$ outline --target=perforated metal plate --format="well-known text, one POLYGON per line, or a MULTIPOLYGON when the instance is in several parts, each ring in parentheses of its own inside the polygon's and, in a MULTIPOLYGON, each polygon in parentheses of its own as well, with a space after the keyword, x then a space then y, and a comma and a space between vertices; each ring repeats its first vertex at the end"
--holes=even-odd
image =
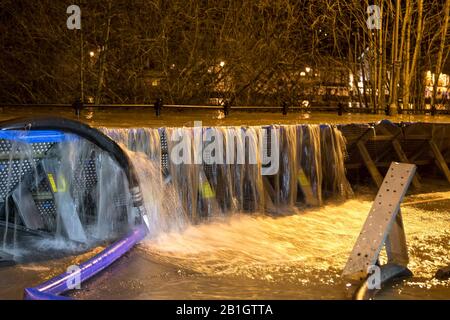
POLYGON ((390 232, 400 208, 400 204, 411 182, 416 170, 416 166, 412 164, 399 163, 393 162, 390 167, 385 177, 360 234, 344 269, 343 276, 349 279, 356 280, 362 280, 367 276, 367 268, 376 264, 381 250, 390 232))
POLYGON ((74 184, 75 192, 80 192, 84 191, 89 192, 97 183, 97 177, 96 164, 95 155, 93 154, 91 158, 83 163, 76 167, 74 174, 74 180, 75 178, 74 184))
POLYGON ((24 174, 32 169, 29 160, 25 159, 24 160, 0 161, 0 201, 4 201, 6 197, 19 182, 24 174))
POLYGON ((0 140, 0 154, 8 154, 10 152, 11 146, 11 142, 9 140, 1 139, 0 140))
POLYGON ((159 129, 161 148, 161 166, 163 174, 166 176, 169 174, 169 160, 168 147, 167 136, 166 132, 164 128, 160 128, 162 129, 159 129))
POLYGON ((56 230, 56 211, 55 204, 53 198, 46 200, 35 200, 35 203, 36 207, 42 218, 46 227, 46 230, 50 232, 55 232, 56 230))
MULTIPOLYGON (((77 242, 84 243, 88 240, 83 226, 78 215, 73 199, 69 191, 64 188, 64 190, 54 190, 53 197, 54 197, 55 207, 63 229, 68 238, 77 242)), ((52 159, 45 159, 40 162, 47 175, 47 178, 52 177, 58 177, 60 168, 58 160, 52 159)))
POLYGON ((5 199, 21 180, 23 175, 31 170, 32 167, 36 165, 37 159, 47 152, 54 144, 49 142, 38 142, 30 144, 32 149, 28 150, 23 150, 22 146, 18 145, 14 147, 14 154, 10 154, 13 146, 10 140, 0 139, 0 202, 3 202, 5 199), (33 157, 30 164, 30 155, 25 154, 30 151, 33 151, 33 157))

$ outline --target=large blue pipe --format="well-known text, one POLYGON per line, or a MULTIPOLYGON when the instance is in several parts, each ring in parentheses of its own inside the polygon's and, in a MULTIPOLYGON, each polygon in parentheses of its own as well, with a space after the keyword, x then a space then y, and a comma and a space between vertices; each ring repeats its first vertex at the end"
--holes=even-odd
POLYGON ((81 284, 106 268, 122 256, 145 237, 148 231, 147 227, 143 224, 138 226, 124 238, 114 243, 92 258, 81 264, 77 272, 73 273, 65 272, 35 287, 27 288, 24 291, 24 299, 29 300, 64 300, 69 298, 60 295, 72 290, 71 286, 74 278, 78 278, 80 280, 81 284))

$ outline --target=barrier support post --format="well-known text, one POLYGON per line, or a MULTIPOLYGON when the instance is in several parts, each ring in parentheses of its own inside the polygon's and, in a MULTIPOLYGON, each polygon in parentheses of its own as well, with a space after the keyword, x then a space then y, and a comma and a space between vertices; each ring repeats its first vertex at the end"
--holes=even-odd
POLYGON ((356 242, 345 267, 342 274, 345 279, 357 282, 366 281, 369 276, 372 268, 377 266, 381 268, 381 281, 380 286, 384 282, 403 274, 411 274, 407 268, 408 260, 407 245, 400 208, 400 204, 410 185, 414 176, 416 169, 414 164, 401 163, 393 162, 390 167, 380 187, 374 202, 360 234, 356 242), (388 259, 387 264, 382 266, 379 265, 379 255, 384 245, 385 246, 388 259))

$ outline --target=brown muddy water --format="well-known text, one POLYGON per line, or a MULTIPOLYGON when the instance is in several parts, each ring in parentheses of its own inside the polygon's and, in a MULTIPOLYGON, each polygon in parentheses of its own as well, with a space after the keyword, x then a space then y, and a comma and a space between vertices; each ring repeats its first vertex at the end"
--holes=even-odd
POLYGON ((192 126, 194 121, 201 121, 206 126, 226 126, 286 124, 294 124, 307 123, 311 124, 336 123, 359 123, 376 122, 386 118, 394 122, 422 122, 450 123, 450 116, 442 115, 435 116, 425 115, 412 115, 404 114, 393 117, 387 117, 381 114, 376 115, 368 114, 346 114, 339 116, 335 113, 317 113, 294 111, 285 116, 280 113, 266 112, 232 111, 226 118, 221 110, 163 110, 161 117, 156 117, 153 108, 108 109, 88 108, 84 109, 79 118, 74 113, 72 108, 47 108, 13 108, 0 106, 0 120, 5 120, 20 117, 49 116, 61 116, 72 119, 77 119, 95 127, 101 126, 110 127, 153 127, 176 126, 192 126))
MULTIPOLYGON (((371 205, 371 201, 351 200, 340 204, 329 204, 319 209, 300 211, 288 216, 280 217, 237 215, 225 220, 191 227, 181 233, 164 234, 153 240, 148 240, 139 245, 129 256, 118 263, 106 274, 87 284, 87 290, 74 295, 78 298, 87 299, 109 298, 156 299, 348 299, 350 293, 340 275, 353 245, 371 205)), ((401 282, 377 295, 381 299, 450 299, 450 282, 433 279, 438 267, 450 264, 450 223, 449 209, 450 201, 446 201, 444 210, 436 209, 436 204, 405 205, 403 211, 411 261, 409 265, 415 277, 401 282)), ((448 197, 450 192, 416 197, 422 200, 444 195, 448 197)))
MULTIPOLYGON (((322 208, 301 210, 289 215, 276 217, 263 215, 235 215, 222 220, 191 226, 181 233, 165 233, 154 239, 146 240, 100 275, 83 285, 82 289, 70 295, 78 299, 350 299, 350 292, 340 275, 372 203, 362 197, 341 203, 329 203, 322 208)), ((435 280, 434 275, 439 268, 450 264, 450 199, 450 191, 408 196, 402 209, 410 256, 409 268, 415 275, 380 292, 377 299, 450 299, 450 281, 435 280)), ((69 257, 26 263, 0 269, 0 299, 20 299, 24 288, 41 282, 64 271, 68 265, 79 263, 101 250, 100 246, 90 252, 69 257)), ((46 250, 56 244, 44 241, 36 246, 46 250)))
MULTIPOLYGON (((368 213, 376 190, 367 190, 349 201, 337 203, 329 202, 324 207, 313 209, 300 209, 285 215, 276 216, 239 214, 197 225, 191 225, 181 232, 164 233, 153 239, 145 240, 103 273, 83 285, 83 290, 71 293, 74 298, 82 299, 349 299, 350 292, 340 275, 351 250, 368 213)), ((380 292, 378 299, 450 299, 450 280, 441 281, 434 278, 434 274, 439 268, 450 264, 450 188, 437 191, 406 196, 402 209, 410 257, 409 267, 415 275, 380 292)), ((153 126, 191 126, 194 120, 201 120, 206 125, 256 125, 269 124, 369 122, 381 120, 384 116, 368 115, 347 115, 294 113, 286 117, 277 114, 234 112, 226 119, 221 119, 221 113, 207 111, 183 113, 167 112, 160 118, 155 118, 152 110, 130 111, 84 110, 80 120, 94 126, 128 127, 153 126)), ((21 299, 24 287, 36 285, 64 271, 68 265, 79 263, 103 249, 99 247, 88 252, 40 261, 25 262, 16 266, 0 268, 0 299, 21 299)), ((59 115, 73 118, 71 111, 58 109, 52 110, 15 111, 2 109, 1 120, 20 116, 59 115)), ((390 120, 397 121, 421 121, 450 122, 450 117, 409 116, 403 115, 390 120)), ((38 254, 50 250, 59 244, 48 241, 34 242, 33 249, 38 254)))

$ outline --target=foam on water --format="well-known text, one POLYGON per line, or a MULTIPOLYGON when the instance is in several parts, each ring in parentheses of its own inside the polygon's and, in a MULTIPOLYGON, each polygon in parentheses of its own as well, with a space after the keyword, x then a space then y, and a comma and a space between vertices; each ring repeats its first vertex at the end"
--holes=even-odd
MULTIPOLYGON (((281 217, 234 215, 226 220, 188 227, 183 233, 174 232, 161 234, 157 238, 146 241, 142 246, 147 253, 163 262, 176 265, 180 268, 212 277, 222 276, 231 277, 242 277, 267 281, 290 282, 306 284, 333 284, 340 280, 340 275, 355 241, 371 207, 371 202, 367 201, 351 200, 340 204, 329 204, 321 208, 299 211, 295 214, 281 217)), ((432 212, 411 207, 406 207, 402 210, 411 260, 409 266, 415 277, 406 284, 411 287, 426 288, 437 287, 450 288, 450 282, 437 280, 433 278, 437 269, 450 263, 450 225, 448 221, 448 212, 432 212)))
POLYGON ((313 267, 319 269, 338 268, 345 263, 345 253, 351 248, 354 237, 358 232, 364 221, 364 212, 370 208, 370 203, 352 200, 344 205, 328 205, 318 209, 312 209, 281 217, 274 217, 262 215, 253 216, 238 214, 232 216, 225 220, 194 226, 189 226, 183 233, 165 233, 152 240, 146 241, 145 246, 149 251, 162 257, 179 262, 182 266, 195 271, 208 274, 250 274, 264 265, 269 269, 273 266, 286 266, 298 265, 304 268, 313 267))
POLYGON ((144 200, 144 204, 149 219, 150 227, 150 236, 156 236, 161 232, 180 231, 184 229, 188 222, 188 218, 186 216, 174 185, 165 181, 163 175, 162 177, 160 162, 148 158, 145 154, 131 151, 127 151, 135 166, 138 170, 138 175, 144 200))

